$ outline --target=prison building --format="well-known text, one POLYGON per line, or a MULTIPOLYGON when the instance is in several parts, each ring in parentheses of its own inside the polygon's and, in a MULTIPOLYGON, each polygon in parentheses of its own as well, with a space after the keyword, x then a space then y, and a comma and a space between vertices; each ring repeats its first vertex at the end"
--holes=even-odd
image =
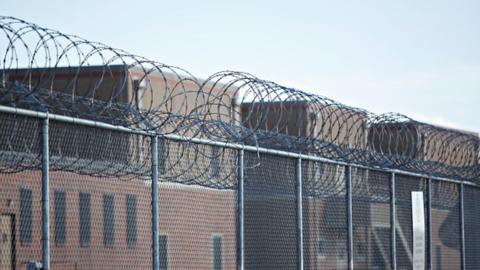
POLYGON ((367 116, 365 112, 357 109, 345 107, 340 107, 336 104, 327 104, 323 105, 301 100, 264 102, 245 102, 240 105, 242 119, 242 123, 249 128, 261 131, 277 132, 285 135, 310 138, 330 144, 335 144, 339 146, 360 149, 365 149, 367 140, 367 116))
POLYGON ((446 169, 460 166, 464 169, 470 167, 478 166, 479 162, 479 152, 480 146, 478 142, 479 134, 473 132, 441 127, 437 127, 420 123, 413 122, 411 123, 375 123, 369 126, 368 140, 368 144, 371 149, 379 153, 384 153, 399 159, 414 159, 428 162, 444 164, 446 169), (442 129, 443 132, 434 132, 438 129, 442 129))

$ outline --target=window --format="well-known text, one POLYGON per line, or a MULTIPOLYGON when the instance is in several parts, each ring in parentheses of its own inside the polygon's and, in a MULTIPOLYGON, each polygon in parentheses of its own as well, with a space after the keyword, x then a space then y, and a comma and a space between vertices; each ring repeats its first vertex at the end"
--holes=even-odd
POLYGON ((32 239, 32 190, 23 188, 20 191, 20 241, 22 245, 29 244, 31 243, 32 239))
POLYGON ((127 195, 126 205, 127 213, 127 244, 130 248, 135 246, 136 244, 137 239, 136 206, 136 196, 132 195, 127 195))
POLYGON ((89 193, 80 193, 80 207, 79 211, 80 215, 80 245, 83 247, 89 246, 91 238, 91 205, 90 201, 91 197, 89 193))
POLYGON ((223 268, 222 246, 222 237, 220 236, 214 236, 213 239, 213 270, 222 270, 223 268))
POLYGON ((104 245, 107 246, 112 246, 114 243, 115 228, 114 219, 114 196, 105 194, 103 197, 103 225, 104 245))
POLYGON ((66 237, 66 193, 61 191, 55 191, 54 194, 54 207, 55 213, 54 219, 55 225, 55 241, 56 245, 61 245, 65 243, 66 237))
POLYGON ((168 270, 168 236, 166 235, 160 235, 159 238, 159 257, 160 255, 159 262, 159 270, 168 270))

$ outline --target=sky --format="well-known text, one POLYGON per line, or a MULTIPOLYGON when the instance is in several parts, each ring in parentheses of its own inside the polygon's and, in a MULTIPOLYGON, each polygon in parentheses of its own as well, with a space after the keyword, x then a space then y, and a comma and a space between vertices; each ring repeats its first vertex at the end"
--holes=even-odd
POLYGON ((214 0, 192 1, 134 1, 88 0, 78 1, 30 0, 16 1, 0 0, 0 15, 17 17, 43 26, 104 43, 167 64, 185 68, 197 77, 206 77, 218 71, 227 70, 245 71, 264 79, 334 99, 343 103, 378 113, 398 112, 427 123, 480 132, 480 0, 370 1, 282 1, 243 0, 239 1, 214 0))

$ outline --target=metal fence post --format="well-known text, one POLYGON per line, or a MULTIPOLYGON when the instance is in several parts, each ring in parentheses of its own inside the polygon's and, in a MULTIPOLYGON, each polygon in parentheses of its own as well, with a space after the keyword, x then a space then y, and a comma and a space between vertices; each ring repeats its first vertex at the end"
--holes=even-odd
POLYGON ((349 261, 348 268, 349 270, 353 270, 354 266, 353 257, 353 212, 352 191, 352 169, 351 165, 346 167, 347 185, 347 212, 348 234, 348 263, 349 261))
POLYGON ((303 242, 303 199, 302 201, 303 195, 302 172, 302 159, 298 157, 296 165, 296 186, 297 218, 297 243, 298 265, 298 270, 304 270, 303 242))
POLYGON ((432 179, 428 177, 427 201, 427 209, 428 235, 428 268, 426 269, 433 269, 433 252, 432 248, 433 244, 432 237, 432 179))
POLYGON ((390 183, 391 199, 390 203, 391 225, 391 253, 392 259, 391 263, 392 265, 392 269, 395 270, 397 269, 397 265, 396 246, 396 202, 395 177, 395 173, 391 173, 390 183))
POLYGON ((465 252, 466 252, 465 247, 465 222, 464 201, 464 186, 463 181, 460 185, 460 218, 461 248, 461 269, 464 270, 466 269, 466 265, 465 252))
POLYGON ((240 149, 238 152, 238 180, 237 203, 237 227, 238 225, 237 232, 237 270, 244 270, 244 150, 240 149))
POLYGON ((46 117, 42 122, 42 250, 43 270, 50 270, 50 236, 49 232, 50 216, 49 188, 49 137, 48 133, 49 129, 49 120, 48 113, 46 117))
POLYGON ((153 263, 152 261, 153 270, 159 270, 159 228, 158 205, 159 201, 158 188, 158 136, 154 134, 151 139, 152 168, 151 177, 152 182, 151 186, 152 206, 152 249, 153 263))

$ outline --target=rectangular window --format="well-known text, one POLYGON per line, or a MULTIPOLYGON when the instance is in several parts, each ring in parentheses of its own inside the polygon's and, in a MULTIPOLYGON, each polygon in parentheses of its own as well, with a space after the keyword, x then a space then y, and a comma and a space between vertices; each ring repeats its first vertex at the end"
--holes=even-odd
POLYGON ((104 220, 103 225, 104 241, 104 245, 107 246, 112 246, 114 243, 115 228, 114 219, 114 196, 112 195, 105 194, 103 198, 103 214, 104 220))
POLYGON ((159 238, 159 257, 160 255, 159 262, 159 270, 168 270, 168 236, 166 235, 160 235, 159 238))
POLYGON ((62 191, 55 191, 54 194, 54 208, 55 236, 55 241, 56 245, 61 245, 65 243, 66 237, 66 193, 62 191))
POLYGON ((32 189, 21 188, 20 191, 20 241, 22 245, 29 244, 31 243, 32 239, 32 189))
POLYGON ((91 235, 91 203, 90 201, 91 197, 89 193, 80 193, 80 207, 79 211, 80 221, 80 244, 83 248, 90 245, 91 235))
POLYGON ((214 236, 213 239, 213 270, 223 270, 222 243, 222 237, 220 236, 214 236))
POLYGON ((127 243, 128 247, 132 248, 136 245, 137 237, 137 229, 136 202, 136 196, 134 195, 127 195, 127 199, 126 203, 127 209, 127 243))

